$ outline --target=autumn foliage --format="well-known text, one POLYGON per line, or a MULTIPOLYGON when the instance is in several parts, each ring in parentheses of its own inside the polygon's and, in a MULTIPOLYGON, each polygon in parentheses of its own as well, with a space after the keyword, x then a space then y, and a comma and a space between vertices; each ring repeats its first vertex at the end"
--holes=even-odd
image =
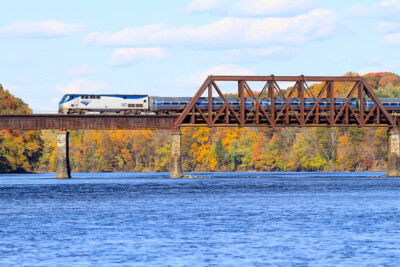
MULTIPOLYGON (((247 128, 213 129, 204 127, 202 128, 183 128, 182 133, 182 163, 184 171, 362 171, 385 170, 387 162, 387 128, 280 128, 272 129, 247 128)), ((94 172, 169 171, 171 148, 171 140, 169 131, 125 131, 121 130, 107 131, 87 131, 77 130, 70 133, 70 153, 72 172, 94 172)), ((56 131, 0 131, 0 171, 39 171, 44 172, 55 171, 56 163, 56 131)), ((392 73, 371 73, 364 76, 379 97, 400 97, 400 77, 392 73)), ((30 110, 22 100, 14 97, 0 86, 0 109, 5 113, 30 113, 30 110)), ((335 83, 335 94, 339 97, 345 97, 350 89, 351 83, 335 83)), ((312 91, 317 92, 323 84, 310 85, 312 91)), ((357 76, 357 73, 347 73, 346 76, 357 76)))
MULTIPOLYGON (((37 169, 38 167, 39 160, 42 154, 43 144, 41 137, 40 131, 10 131, 0 131, 0 172, 10 172, 33 171, 37 169)), ((31 111, 28 107, 22 100, 11 95, 8 90, 4 90, 0 83, 0 109, 2 114, 18 114, 25 113, 23 114, 31 113, 31 111)))

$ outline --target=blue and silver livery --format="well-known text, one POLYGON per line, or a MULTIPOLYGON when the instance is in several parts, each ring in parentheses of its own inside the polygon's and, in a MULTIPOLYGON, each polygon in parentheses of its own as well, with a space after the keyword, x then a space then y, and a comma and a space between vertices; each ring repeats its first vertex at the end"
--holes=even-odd
MULTIPOLYGON (((183 111, 192 99, 191 97, 150 97, 147 95, 135 95, 101 94, 96 95, 92 94, 68 94, 63 96, 59 104, 59 113, 76 114, 84 114, 89 112, 104 113, 114 113, 129 114, 152 113, 161 114, 172 113, 178 113, 183 111)), ((383 98, 379 99, 387 111, 392 112, 400 112, 400 99, 396 98, 383 98)), ((225 97, 227 101, 234 110, 239 110, 241 101, 239 97, 225 97)), ((225 107, 225 99, 218 97, 212 98, 213 109, 218 110, 225 107)), ((250 112, 256 110, 256 101, 252 98, 246 96, 245 101, 246 111, 250 112)), ((196 104, 196 108, 206 111, 208 110, 208 98, 202 97, 197 100, 196 104)), ((330 108, 330 98, 320 98, 319 103, 320 109, 328 111, 330 108)), ((273 102, 276 110, 283 109, 286 103, 284 98, 276 97, 273 102)), ((345 104, 346 98, 334 98, 334 110, 340 110, 345 104)), ((290 104, 293 110, 300 110, 301 107, 300 98, 290 98, 290 104)), ((265 110, 271 109, 271 98, 260 98, 260 105, 265 110)), ((311 110, 315 104, 315 98, 305 98, 304 110, 311 110)), ((374 105, 374 102, 368 98, 364 98, 364 109, 367 113, 374 105)), ((356 110, 359 108, 360 102, 358 98, 351 98, 349 101, 350 107, 356 110)))

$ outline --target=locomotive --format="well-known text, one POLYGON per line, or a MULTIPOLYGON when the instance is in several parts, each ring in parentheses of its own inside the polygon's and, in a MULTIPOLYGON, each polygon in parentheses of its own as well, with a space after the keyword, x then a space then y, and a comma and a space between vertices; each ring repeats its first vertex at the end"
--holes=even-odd
MULTIPOLYGON (((178 113, 183 111, 190 101, 191 97, 154 97, 146 95, 96 94, 65 94, 59 103, 59 113, 64 114, 79 114, 94 113, 105 114, 109 113, 114 114, 143 114, 152 113, 159 114, 178 113)), ((400 111, 400 98, 382 98, 380 100, 386 110, 393 113, 400 111)), ((238 110, 240 107, 241 99, 238 97, 225 97, 234 110, 238 110)), ((256 106, 256 102, 253 98, 245 97, 245 106, 247 111, 255 110, 256 106)), ((221 108, 225 105, 225 101, 219 97, 213 97, 212 102, 213 108, 217 109, 221 108)), ((346 98, 334 98, 334 110, 340 110, 346 102, 346 98)), ((204 110, 208 110, 208 98, 202 97, 196 103, 199 108, 204 110)), ((329 110, 330 102, 330 98, 320 98, 319 103, 322 110, 329 110)), ((271 105, 271 99, 267 97, 260 99, 260 105, 266 110, 270 109, 271 105)), ((280 109, 284 107, 286 99, 278 97, 274 99, 275 109, 280 109)), ((304 98, 305 110, 309 110, 314 106, 316 99, 312 98, 304 98)), ((294 110, 300 110, 300 98, 290 98, 290 104, 294 110)), ((368 98, 364 98, 364 110, 367 112, 374 106, 374 102, 368 98)), ((361 101, 357 98, 351 98, 349 104, 354 109, 358 109, 361 101)))

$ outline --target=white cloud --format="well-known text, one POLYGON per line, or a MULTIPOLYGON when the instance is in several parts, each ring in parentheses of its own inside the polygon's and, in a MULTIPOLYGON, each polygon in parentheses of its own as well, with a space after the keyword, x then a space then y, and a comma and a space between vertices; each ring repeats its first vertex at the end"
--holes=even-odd
POLYGON ((56 86, 56 90, 64 93, 95 93, 104 92, 109 89, 108 88, 107 84, 99 82, 87 80, 82 78, 78 78, 80 79, 75 79, 70 82, 69 84, 65 85, 58 85, 56 86))
POLYGON ((388 22, 380 22, 377 28, 378 32, 383 33, 392 33, 397 31, 400 30, 400 23, 388 22))
POLYGON ((306 12, 310 10, 314 6, 314 2, 309 0, 242 0, 237 3, 233 8, 235 14, 241 15, 254 16, 262 16, 269 15, 267 16, 286 15, 301 14, 302 12, 306 12))
POLYGON ((166 49, 156 47, 152 48, 120 48, 115 50, 111 57, 109 61, 109 65, 114 66, 122 66, 136 63, 140 61, 149 60, 159 60, 164 58, 170 55, 170 52, 166 49))
POLYGON ((88 64, 82 64, 84 65, 74 67, 68 70, 67 73, 68 75, 73 76, 85 76, 98 74, 98 70, 94 68, 88 64))
POLYGON ((192 0, 188 5, 183 11, 186 13, 196 13, 212 11, 220 9, 224 7, 229 4, 230 0, 192 0))
POLYGON ((91 33, 84 38, 84 43, 107 46, 144 46, 177 45, 188 45, 206 48, 214 48, 218 47, 227 48, 234 48, 246 46, 258 46, 272 43, 285 44, 303 44, 315 40, 328 38, 332 37, 337 29, 337 25, 338 21, 337 16, 334 12, 327 10, 315 10, 307 14, 289 18, 269 18, 263 19, 241 18, 225 18, 203 26, 195 27, 191 26, 175 27, 169 27, 159 24, 133 28, 128 28, 114 34, 105 32, 97 32, 91 33))
POLYGON ((71 35, 76 34, 82 32, 86 25, 78 24, 66 23, 55 21, 40 21, 32 22, 22 21, 18 21, 14 23, 14 24, 2 27, 0 30, 0 37, 27 37, 40 38, 59 37, 71 35))
POLYGON ((384 36, 383 40, 383 44, 392 45, 400 45, 400 33, 395 33, 393 34, 389 34, 384 36))
POLYGON ((220 65, 211 68, 194 73, 189 75, 177 77, 177 83, 179 87, 199 87, 205 80, 209 75, 255 75, 254 71, 252 70, 236 66, 237 65, 220 65))
POLYGON ((314 0, 192 0, 183 11, 186 13, 215 12, 216 12, 238 16, 278 16, 297 15, 311 10, 315 5, 314 0))
POLYGON ((352 6, 349 10, 349 14, 356 15, 354 16, 359 16, 381 18, 385 20, 399 20, 400 8, 400 0, 383 0, 383 1, 369 5, 364 5, 360 4, 352 6))
POLYGON ((289 49, 285 49, 282 47, 268 47, 266 48, 244 49, 236 49, 226 50, 222 58, 222 61, 227 62, 232 62, 234 63, 239 62, 243 63, 244 62, 254 62, 277 58, 281 59, 290 58, 294 53, 289 49))

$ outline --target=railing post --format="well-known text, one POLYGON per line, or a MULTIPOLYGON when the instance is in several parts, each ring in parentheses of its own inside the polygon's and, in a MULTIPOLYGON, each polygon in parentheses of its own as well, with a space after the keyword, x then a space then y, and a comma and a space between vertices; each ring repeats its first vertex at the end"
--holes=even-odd
POLYGON ((388 159, 387 172, 387 176, 392 177, 400 176, 400 130, 398 129, 390 129, 388 132, 388 159))
POLYGON ((246 125, 245 124, 245 103, 244 86, 244 80, 240 80, 238 83, 238 95, 240 99, 240 120, 239 124, 242 126, 246 125))
POLYGON ((298 86, 298 96, 300 99, 300 125, 304 126, 305 112, 305 102, 304 85, 304 75, 301 75, 300 80, 298 86))
POLYGON ((335 116, 334 99, 334 81, 332 80, 333 81, 329 81, 327 91, 327 96, 329 99, 329 124, 330 126, 334 126, 335 120, 335 116))
POLYGON ((270 99, 271 107, 270 105, 271 116, 271 120, 274 125, 275 123, 275 82, 274 77, 275 76, 271 75, 272 78, 271 81, 268 82, 268 96, 270 99))
POLYGON ((59 131, 57 134, 57 161, 56 174, 56 178, 71 178, 71 173, 69 159, 69 132, 67 131, 59 131))
POLYGON ((171 131, 171 138, 172 146, 171 151, 172 163, 170 169, 170 178, 181 178, 185 176, 182 173, 181 152, 181 131, 175 129, 171 131))

